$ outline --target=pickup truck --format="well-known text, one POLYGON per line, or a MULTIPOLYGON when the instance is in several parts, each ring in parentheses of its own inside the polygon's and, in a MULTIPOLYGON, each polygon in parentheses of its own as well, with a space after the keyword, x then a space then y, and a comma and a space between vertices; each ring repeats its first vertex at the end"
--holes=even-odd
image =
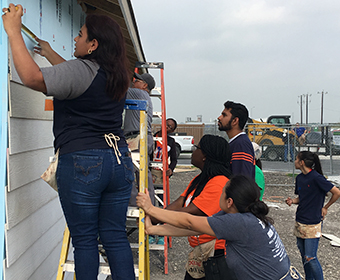
POLYGON ((181 152, 192 152, 194 148, 194 138, 193 136, 181 135, 184 133, 173 133, 168 135, 175 139, 177 157, 179 156, 181 152))

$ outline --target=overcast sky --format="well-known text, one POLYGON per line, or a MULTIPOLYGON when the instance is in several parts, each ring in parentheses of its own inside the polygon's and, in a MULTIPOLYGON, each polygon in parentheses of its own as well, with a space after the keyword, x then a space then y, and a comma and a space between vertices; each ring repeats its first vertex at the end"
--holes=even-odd
MULTIPOLYGON (((165 90, 167 111, 167 117, 174 117, 179 122, 185 122, 187 116, 194 120, 201 114, 204 122, 214 121, 223 109, 223 103, 228 100, 245 103, 252 118, 266 118, 270 115, 279 114, 287 114, 292 116, 291 122, 300 122, 300 101, 299 96, 308 94, 308 123, 321 121, 321 96, 318 92, 328 92, 324 97, 324 123, 340 122, 340 0, 334 0, 244 0, 240 1, 232 0, 173 0, 169 1, 151 0, 131 0, 133 7, 146 59, 150 62, 164 61, 165 90)), ((303 102, 303 122, 306 122, 306 103, 303 102)), ((150 71, 155 76, 159 87, 159 71, 150 71)), ((155 101, 155 110, 160 110, 159 102, 155 101)))

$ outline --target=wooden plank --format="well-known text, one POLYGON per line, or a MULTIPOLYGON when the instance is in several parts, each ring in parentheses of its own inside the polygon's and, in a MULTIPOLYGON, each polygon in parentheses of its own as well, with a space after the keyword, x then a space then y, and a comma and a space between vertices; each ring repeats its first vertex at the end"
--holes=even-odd
POLYGON ((51 97, 47 97, 40 92, 30 89, 18 83, 12 81, 10 84, 9 99, 10 113, 10 117, 46 120, 53 120, 53 111, 45 111, 45 99, 51 97))
POLYGON ((8 176, 9 174, 8 183, 8 190, 12 191, 24 185, 32 182, 36 180, 42 180, 40 177, 49 165, 49 157, 53 155, 54 151, 53 148, 48 148, 44 149, 31 151, 12 155, 9 155, 8 166, 8 176))
MULTIPOLYGON (((62 238, 62 234, 65 226, 65 222, 62 217, 58 222, 53 225, 45 234, 40 237, 39 241, 34 243, 29 249, 24 252, 18 260, 9 267, 5 267, 4 272, 4 279, 8 280, 29 279, 35 280, 38 279, 45 279, 43 278, 32 278, 31 275, 36 272, 36 271, 44 261, 51 253, 51 249, 57 247, 60 243, 62 238)), ((54 267, 49 267, 52 271, 56 271, 56 266, 52 266, 54 267)), ((54 252, 57 253, 57 250, 54 252)))
POLYGON ((31 150, 35 150, 43 148, 51 148, 53 145, 53 139, 54 139, 52 130, 53 122, 48 120, 38 120, 15 118, 9 118, 9 153, 12 155, 17 153, 26 152, 31 150))
MULTIPOLYGON (((41 239, 49 229, 54 227, 54 224, 58 223, 60 219, 64 220, 63 215, 58 198, 55 199, 46 204, 34 213, 28 217, 20 223, 14 227, 10 229, 6 229, 5 233, 6 241, 6 263, 8 268, 14 263, 27 251, 37 243, 50 249, 51 249, 51 245, 45 246, 46 244, 42 243, 41 239)), ((62 230, 60 233, 62 239, 62 230)))
MULTIPOLYGON (((123 17, 120 6, 118 2, 114 3, 111 1, 85 0, 81 2, 83 2, 103 11, 107 12, 113 15, 118 16, 122 19, 123 19, 123 17)), ((123 20, 124 24, 126 23, 123 20)))
POLYGON ((322 236, 326 238, 327 239, 331 240, 330 244, 333 246, 338 247, 340 247, 340 238, 336 237, 335 235, 331 234, 322 233, 322 236))
POLYGON ((50 187, 47 183, 42 180, 37 180, 21 187, 11 192, 6 192, 6 213, 7 229, 10 229, 28 217, 49 202, 53 200, 58 198, 57 192, 50 187))

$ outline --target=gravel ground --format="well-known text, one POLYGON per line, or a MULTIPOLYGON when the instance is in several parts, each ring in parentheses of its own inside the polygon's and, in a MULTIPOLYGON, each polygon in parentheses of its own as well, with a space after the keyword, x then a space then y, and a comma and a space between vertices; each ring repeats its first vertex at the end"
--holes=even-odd
MULTIPOLYGON (((284 244, 292 264, 301 272, 303 271, 300 254, 296 245, 296 239, 292 233, 294 222, 296 206, 289 207, 284 201, 288 196, 294 196, 293 178, 284 173, 272 172, 264 172, 266 183, 266 187, 263 199, 270 207, 270 211, 269 215, 274 219, 274 225, 280 236, 284 244)), ((164 258, 163 251, 150 251, 150 260, 151 280, 163 280, 170 279, 175 280, 184 278, 184 267, 190 247, 185 237, 174 237, 172 240, 172 248, 169 249, 168 262, 168 275, 164 274, 164 258)), ((340 272, 337 265, 340 260, 340 248, 331 246, 330 241, 323 237, 320 241, 318 253, 318 257, 324 271, 324 279, 329 280, 336 280, 340 279, 340 272)), ((198 173, 197 169, 184 172, 176 172, 170 181, 170 196, 172 201, 180 195, 190 181, 198 173)), ((332 234, 340 238, 340 222, 338 218, 340 206, 339 200, 329 210, 323 228, 323 233, 332 234)), ((137 238, 137 233, 135 233, 129 238, 133 239, 137 238)), ((135 252, 135 258, 137 258, 137 253, 135 252)))

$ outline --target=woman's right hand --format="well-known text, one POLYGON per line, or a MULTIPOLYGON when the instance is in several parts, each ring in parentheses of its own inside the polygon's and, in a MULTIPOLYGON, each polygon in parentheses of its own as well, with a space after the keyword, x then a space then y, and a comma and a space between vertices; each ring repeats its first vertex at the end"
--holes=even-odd
POLYGON ((47 41, 42 40, 36 37, 35 39, 38 43, 38 45, 34 47, 34 52, 44 57, 48 56, 49 55, 51 51, 53 51, 50 45, 47 41))
POLYGON ((4 14, 2 15, 3 25, 6 32, 9 37, 12 36, 17 36, 21 34, 21 18, 23 14, 23 9, 21 5, 16 6, 12 3, 10 3, 8 8, 3 8, 2 10, 4 14))
POLYGON ((139 192, 136 199, 137 206, 141 208, 145 211, 148 215, 153 206, 151 202, 151 201, 148 190, 146 189, 145 188, 146 193, 143 193, 139 192))

